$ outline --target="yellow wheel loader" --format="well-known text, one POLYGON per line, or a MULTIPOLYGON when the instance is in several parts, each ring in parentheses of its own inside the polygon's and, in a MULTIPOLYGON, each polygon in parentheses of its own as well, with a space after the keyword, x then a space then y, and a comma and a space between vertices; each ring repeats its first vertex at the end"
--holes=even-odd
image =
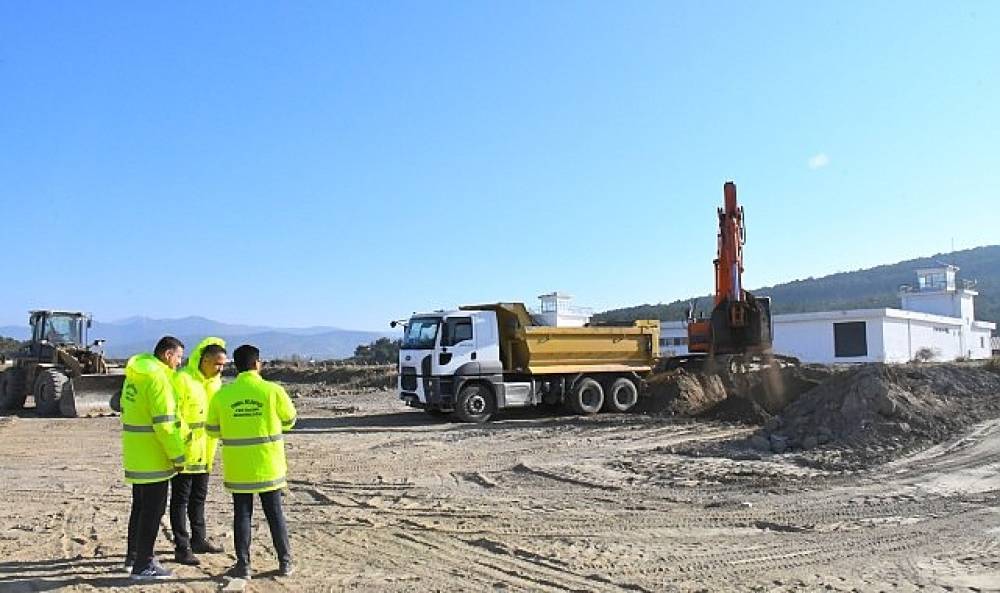
POLYGON ((87 341, 87 333, 92 321, 90 316, 82 312, 41 310, 30 312, 31 339, 10 361, 12 366, 0 375, 0 410, 16 411, 22 409, 29 394, 34 398, 36 410, 40 415, 74 417, 110 412, 110 401, 120 392, 124 379, 123 369, 109 368, 101 348, 104 340, 87 341))

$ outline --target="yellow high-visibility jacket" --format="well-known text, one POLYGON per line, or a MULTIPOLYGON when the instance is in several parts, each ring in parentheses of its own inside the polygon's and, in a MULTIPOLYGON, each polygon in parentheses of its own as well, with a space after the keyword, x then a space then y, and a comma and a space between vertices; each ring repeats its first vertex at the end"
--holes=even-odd
POLYGON ((209 435, 220 436, 222 448, 224 487, 232 493, 256 493, 276 490, 285 486, 287 469, 282 432, 290 430, 295 423, 296 411, 287 393, 280 385, 265 380, 255 371, 246 371, 239 374, 233 382, 222 387, 215 395, 210 403, 206 429, 209 435))
POLYGON ((177 412, 189 432, 185 435, 186 441, 186 463, 181 473, 201 473, 210 472, 213 466, 217 443, 217 439, 206 434, 205 428, 210 400, 222 385, 221 375, 209 379, 205 378, 199 367, 202 352, 207 345, 214 344, 225 347, 225 343, 221 338, 209 337, 200 342, 190 355, 186 366, 174 374, 173 385, 177 401, 177 412))
POLYGON ((126 365, 126 378, 122 388, 121 405, 123 463, 126 482, 133 484, 154 483, 170 479, 177 473, 175 467, 183 465, 186 457, 181 423, 176 414, 175 398, 172 387, 174 370, 151 354, 141 354, 132 357, 126 365))

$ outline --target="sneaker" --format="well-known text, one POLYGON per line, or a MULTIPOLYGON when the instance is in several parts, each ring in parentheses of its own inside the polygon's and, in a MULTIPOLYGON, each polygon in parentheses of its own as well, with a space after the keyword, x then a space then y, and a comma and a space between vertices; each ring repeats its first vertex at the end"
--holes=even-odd
POLYGON ((280 576, 291 576, 294 572, 294 565, 290 560, 285 562, 280 562, 278 572, 280 576))
POLYGON ((182 549, 175 549, 175 561, 180 564, 195 566, 200 565, 199 559, 193 554, 191 549, 186 548, 182 549))
POLYGON ((161 580, 173 578, 173 572, 160 565, 155 559, 140 570, 133 569, 129 579, 146 581, 149 580, 161 580))
POLYGON ((191 549, 194 553, 220 553, 224 552, 223 547, 214 544, 207 540, 204 541, 192 542, 191 549))
POLYGON ((124 572, 130 575, 133 570, 135 563, 135 558, 133 554, 126 554, 124 562, 124 572))
POLYGON ((250 580, 251 576, 250 567, 237 561, 224 575, 236 579, 250 580))

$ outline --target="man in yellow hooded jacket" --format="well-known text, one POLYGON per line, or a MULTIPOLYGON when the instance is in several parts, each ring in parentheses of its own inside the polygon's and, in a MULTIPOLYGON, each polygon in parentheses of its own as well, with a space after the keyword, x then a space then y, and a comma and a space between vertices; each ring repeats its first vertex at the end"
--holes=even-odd
POLYGON ((167 336, 158 340, 153 353, 133 356, 126 365, 126 376, 121 395, 122 451, 125 480, 132 485, 132 504, 128 528, 128 542, 125 565, 133 580, 147 580, 171 578, 172 574, 154 558, 154 545, 159 526, 166 507, 169 481, 185 464, 185 447, 181 424, 177 416, 172 383, 173 374, 183 357, 184 345, 174 337, 167 336))
POLYGON ((279 574, 288 576, 293 569, 288 536, 281 501, 281 489, 286 486, 286 463, 282 433, 290 430, 295 423, 296 411, 288 395, 280 385, 264 380, 259 373, 261 366, 259 349, 250 345, 242 345, 234 351, 233 356, 238 375, 233 382, 222 387, 211 401, 206 428, 209 433, 220 436, 223 450, 224 487, 234 495, 234 544, 237 562, 226 574, 236 578, 250 579, 250 549, 253 494, 258 494, 268 523, 279 562, 279 574))
POLYGON ((170 518, 175 547, 175 560, 180 564, 196 565, 200 563, 194 553, 220 553, 222 548, 208 541, 205 520, 205 502, 207 497, 209 477, 215 455, 217 439, 206 434, 205 425, 210 401, 222 385, 221 374, 226 362, 225 342, 221 338, 209 337, 198 344, 189 356, 187 364, 174 375, 173 385, 176 398, 178 415, 188 431, 186 438, 186 462, 184 468, 171 479, 170 518), (186 524, 190 519, 190 533, 186 524))

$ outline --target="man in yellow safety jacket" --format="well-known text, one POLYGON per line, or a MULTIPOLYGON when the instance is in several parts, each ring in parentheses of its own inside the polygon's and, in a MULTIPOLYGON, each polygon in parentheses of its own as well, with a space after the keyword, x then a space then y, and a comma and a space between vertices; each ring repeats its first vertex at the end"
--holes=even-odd
POLYGON ((232 577, 250 579, 250 548, 253 493, 259 495, 279 561, 279 574, 288 576, 293 569, 287 530, 281 504, 281 491, 286 485, 286 464, 283 436, 295 423, 296 411, 288 395, 280 385, 264 380, 259 373, 261 366, 259 349, 250 345, 242 345, 233 352, 234 363, 239 374, 233 382, 222 387, 211 401, 206 428, 210 434, 221 438, 225 488, 234 495, 234 544, 237 562, 226 574, 232 577))
POLYGON ((213 464, 217 439, 206 434, 205 427, 210 400, 222 385, 221 374, 226 362, 225 342, 219 338, 209 337, 199 343, 190 355, 187 364, 174 375, 173 385, 176 398, 178 415, 190 432, 186 435, 186 465, 171 481, 170 518, 175 547, 175 560, 180 564, 196 565, 200 563, 195 553, 222 553, 222 548, 210 542, 207 537, 204 511, 208 490, 209 474, 213 464), (189 534, 187 526, 188 518, 191 529, 189 534))
POLYGON ((128 362, 121 396, 122 446, 123 463, 126 482, 132 485, 132 503, 128 531, 128 542, 125 565, 133 580, 147 580, 171 578, 173 573, 161 566, 154 556, 154 545, 159 526, 166 507, 169 481, 185 465, 185 449, 182 425, 177 416, 172 383, 173 374, 183 358, 184 345, 174 337, 168 336, 159 339, 153 353, 133 356, 128 362))

